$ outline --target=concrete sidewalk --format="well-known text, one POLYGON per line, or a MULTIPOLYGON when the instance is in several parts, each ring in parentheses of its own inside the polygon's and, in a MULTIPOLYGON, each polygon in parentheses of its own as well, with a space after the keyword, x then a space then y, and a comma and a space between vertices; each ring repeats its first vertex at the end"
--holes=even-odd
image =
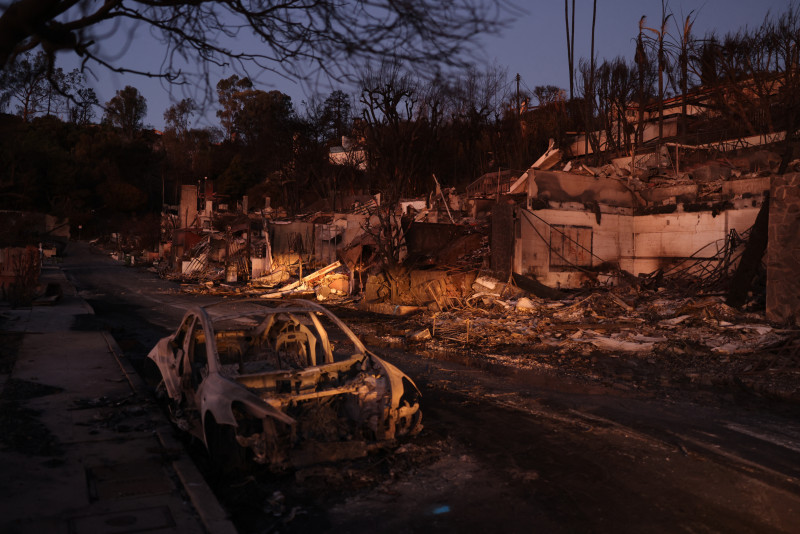
POLYGON ((22 338, 16 362, 10 375, 0 375, 1 432, 15 431, 15 445, 0 448, 0 534, 40 532, 74 534, 154 532, 158 533, 236 533, 233 526, 182 447, 174 439, 171 426, 151 398, 110 335, 102 330, 80 330, 82 324, 91 326, 93 312, 58 268, 45 267, 40 281, 60 283, 64 296, 53 306, 37 306, 24 310, 1 310, 8 320, 0 322, 4 332, 21 332, 22 338))

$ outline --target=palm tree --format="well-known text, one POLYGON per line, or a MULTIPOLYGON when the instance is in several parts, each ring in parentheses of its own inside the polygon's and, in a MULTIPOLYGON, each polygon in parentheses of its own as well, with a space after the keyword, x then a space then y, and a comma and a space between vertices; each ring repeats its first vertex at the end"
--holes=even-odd
POLYGON ((570 101, 572 101, 574 97, 574 38, 575 34, 574 30, 575 16, 575 0, 572 0, 572 30, 570 30, 570 25, 568 0, 565 0, 565 21, 566 29, 567 49, 569 74, 570 96, 570 101))

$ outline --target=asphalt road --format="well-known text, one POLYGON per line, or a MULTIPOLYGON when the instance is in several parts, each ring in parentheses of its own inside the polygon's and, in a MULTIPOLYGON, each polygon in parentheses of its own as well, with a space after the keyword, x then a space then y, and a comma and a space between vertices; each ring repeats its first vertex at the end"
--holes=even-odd
MULTIPOLYGON (((433 532, 797 532, 800 524, 800 421, 797 406, 752 402, 744 405, 720 395, 707 404, 597 388, 589 390, 529 371, 492 371, 396 350, 377 350, 413 378, 423 393, 424 432, 395 449, 362 459, 275 475, 255 470, 251 477, 232 482, 211 481, 241 532, 433 532)), ((177 285, 160 280, 147 271, 126 267, 80 244, 71 244, 62 267, 98 315, 85 319, 110 330, 128 357, 141 358, 158 339, 176 327, 188 306, 216 301, 218 297, 179 294, 177 285)), ((195 460, 203 467, 203 454, 198 449, 195 460)))

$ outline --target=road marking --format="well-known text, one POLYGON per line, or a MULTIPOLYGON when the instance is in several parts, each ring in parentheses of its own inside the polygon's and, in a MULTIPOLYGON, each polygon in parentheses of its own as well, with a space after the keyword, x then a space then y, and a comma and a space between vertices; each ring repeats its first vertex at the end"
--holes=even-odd
MULTIPOLYGON (((730 452, 725 451, 719 444, 706 443, 678 433, 669 432, 673 435, 688 444, 702 449, 727 460, 740 465, 743 469, 748 471, 752 474, 758 471, 790 484, 795 487, 800 487, 800 480, 792 475, 778 471, 730 452)), ((720 462, 720 465, 725 466, 725 464, 720 462)), ((793 492, 795 499, 797 494, 793 492)), ((769 484, 774 488, 774 484, 769 484)))
POLYGON ((739 433, 744 434, 749 436, 795 452, 800 453, 800 445, 793 441, 782 437, 755 431, 734 423, 728 423, 724 426, 729 429, 739 433))

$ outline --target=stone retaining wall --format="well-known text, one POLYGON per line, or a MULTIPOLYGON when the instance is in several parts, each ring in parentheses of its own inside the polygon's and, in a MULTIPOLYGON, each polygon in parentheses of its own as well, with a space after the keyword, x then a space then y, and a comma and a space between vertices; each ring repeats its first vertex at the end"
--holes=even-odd
POLYGON ((800 173, 772 177, 769 213, 769 231, 767 255, 767 318, 772 321, 800 325, 800 173))

